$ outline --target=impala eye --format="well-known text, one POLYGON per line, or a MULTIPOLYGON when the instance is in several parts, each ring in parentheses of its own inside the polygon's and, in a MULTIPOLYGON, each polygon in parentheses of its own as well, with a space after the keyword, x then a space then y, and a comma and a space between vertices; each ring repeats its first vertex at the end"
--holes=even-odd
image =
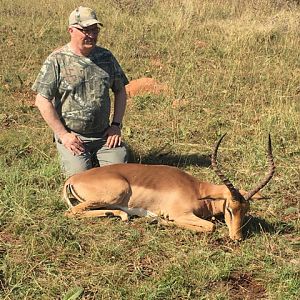
POLYGON ((233 213, 231 208, 227 207, 226 209, 229 214, 231 219, 233 218, 233 213))

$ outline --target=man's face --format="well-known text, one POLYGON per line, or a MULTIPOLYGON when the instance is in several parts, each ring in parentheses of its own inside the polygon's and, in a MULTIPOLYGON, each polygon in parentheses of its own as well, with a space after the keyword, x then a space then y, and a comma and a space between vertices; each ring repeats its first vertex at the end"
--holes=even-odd
POLYGON ((92 50, 96 45, 98 36, 100 30, 96 23, 93 25, 84 28, 78 25, 76 25, 69 27, 69 33, 70 31, 72 41, 74 41, 80 48, 88 50, 92 50))

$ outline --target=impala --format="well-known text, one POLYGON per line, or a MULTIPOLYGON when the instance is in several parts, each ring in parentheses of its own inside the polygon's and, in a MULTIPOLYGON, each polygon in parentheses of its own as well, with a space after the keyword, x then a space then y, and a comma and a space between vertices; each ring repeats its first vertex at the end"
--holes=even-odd
POLYGON ((175 167, 163 165, 127 164, 117 164, 91 169, 72 176, 66 180, 63 191, 64 198, 68 204, 70 210, 65 214, 70 217, 101 217, 110 215, 119 216, 122 220, 126 221, 130 215, 160 217, 168 224, 172 223, 180 227, 200 232, 213 232, 216 226, 206 219, 222 214, 229 229, 229 237, 234 240, 242 240, 242 234, 243 219, 249 208, 249 199, 254 198, 260 198, 259 192, 270 180, 274 174, 275 168, 272 151, 270 134, 268 142, 268 150, 269 172, 259 184, 249 192, 237 189, 222 172, 217 163, 217 153, 220 144, 225 135, 223 135, 217 143, 212 154, 212 168, 224 184, 220 185, 202 181, 175 167))

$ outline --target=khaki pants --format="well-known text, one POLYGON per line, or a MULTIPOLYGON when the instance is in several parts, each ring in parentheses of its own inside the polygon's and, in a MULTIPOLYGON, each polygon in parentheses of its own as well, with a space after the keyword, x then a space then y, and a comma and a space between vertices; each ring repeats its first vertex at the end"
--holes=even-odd
POLYGON ((61 165, 62 169, 67 177, 80 172, 90 169, 95 166, 95 160, 100 167, 106 165, 120 163, 127 163, 127 151, 125 145, 121 143, 121 146, 114 148, 108 148, 105 144, 107 139, 102 137, 98 138, 83 137, 85 136, 78 135, 83 142, 84 143, 85 151, 82 155, 73 155, 73 153, 67 149, 55 138, 56 145, 60 158, 61 165))

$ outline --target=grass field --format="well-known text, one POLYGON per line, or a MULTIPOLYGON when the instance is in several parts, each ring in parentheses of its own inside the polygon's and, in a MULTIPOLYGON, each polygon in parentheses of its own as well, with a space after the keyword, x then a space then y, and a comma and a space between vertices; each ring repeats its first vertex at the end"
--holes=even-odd
POLYGON ((140 0, 56 1, 52 0, 38 1, 2 0, 0 14, 0 101, 2 109, 0 115, 0 299, 262 299, 300 299, 300 238, 299 234, 300 164, 300 50, 300 1, 276 0, 272 1, 140 0), (169 86, 168 94, 138 96, 129 101, 123 128, 124 137, 132 152, 132 161, 146 163, 175 165, 204 180, 220 182, 211 169, 209 159, 214 143, 223 133, 228 132, 219 152, 220 163, 229 177, 238 187, 250 190, 267 172, 266 149, 268 132, 272 135, 274 156, 277 168, 275 176, 262 192, 268 199, 252 203, 245 232, 247 238, 238 245, 229 240, 226 226, 221 222, 217 222, 217 230, 212 234, 197 234, 181 229, 154 224, 143 218, 136 218, 126 224, 116 219, 69 220, 64 217, 65 205, 61 200, 62 177, 50 131, 34 106, 34 96, 30 88, 45 58, 56 48, 68 42, 67 21, 69 13, 78 5, 94 7, 105 26, 100 34, 99 43, 113 52, 120 62, 129 79, 152 77, 169 86))

